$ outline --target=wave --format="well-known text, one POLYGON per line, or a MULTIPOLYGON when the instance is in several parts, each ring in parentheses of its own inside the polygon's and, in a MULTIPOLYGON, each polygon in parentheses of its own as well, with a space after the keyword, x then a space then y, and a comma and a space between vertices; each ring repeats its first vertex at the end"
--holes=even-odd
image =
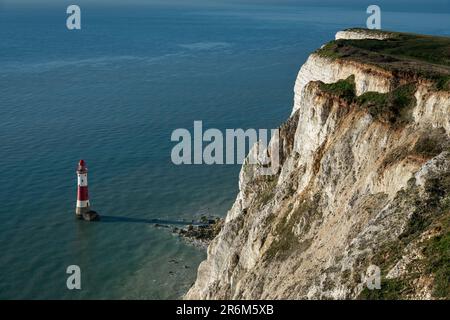
POLYGON ((210 50, 223 49, 228 48, 232 46, 232 44, 227 42, 194 42, 196 43, 180 44, 179 46, 186 49, 198 51, 205 50, 210 50))
POLYGON ((111 67, 124 62, 133 63, 155 63, 161 60, 172 57, 179 57, 186 56, 186 54, 182 52, 170 53, 152 57, 144 56, 133 56, 129 55, 115 56, 102 56, 89 58, 79 59, 56 60, 40 62, 35 62, 23 63, 15 62, 4 64, 2 67, 2 73, 13 72, 43 72, 61 68, 72 67, 92 67, 96 68, 103 67, 111 67))

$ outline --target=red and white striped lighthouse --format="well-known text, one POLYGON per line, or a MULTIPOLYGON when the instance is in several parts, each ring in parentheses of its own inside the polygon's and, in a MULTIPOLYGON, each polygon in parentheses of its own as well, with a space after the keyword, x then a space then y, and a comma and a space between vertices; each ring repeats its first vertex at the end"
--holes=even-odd
POLYGON ((77 217, 82 218, 84 214, 88 213, 90 211, 90 207, 88 191, 87 170, 86 164, 84 160, 80 160, 76 171, 77 175, 77 194, 76 213, 77 217))

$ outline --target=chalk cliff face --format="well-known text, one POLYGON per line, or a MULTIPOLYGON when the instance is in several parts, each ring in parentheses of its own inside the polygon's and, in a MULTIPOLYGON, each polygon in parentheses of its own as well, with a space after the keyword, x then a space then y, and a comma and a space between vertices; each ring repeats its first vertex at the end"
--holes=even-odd
POLYGON ((355 29, 348 29, 350 30, 345 30, 337 32, 335 38, 336 40, 343 39, 352 39, 356 40, 371 39, 382 40, 389 39, 391 35, 389 32, 385 32, 373 30, 355 29))
MULTIPOLYGON (((239 193, 234 204, 228 213, 222 230, 209 246, 207 259, 199 266, 197 280, 184 298, 191 299, 319 299, 388 298, 448 298, 450 194, 450 92, 446 86, 436 86, 435 78, 387 67, 383 64, 351 58, 325 54, 320 50, 311 55, 300 71, 295 86, 295 97, 292 115, 280 128, 279 140, 281 167, 276 175, 262 175, 258 165, 243 164, 239 178, 239 193), (369 290, 366 280, 367 271, 375 266, 381 269, 381 289, 369 290)), ((338 41, 373 39, 387 39, 393 35, 349 30, 337 34, 338 41)), ((450 72, 442 66, 443 80, 450 72)))

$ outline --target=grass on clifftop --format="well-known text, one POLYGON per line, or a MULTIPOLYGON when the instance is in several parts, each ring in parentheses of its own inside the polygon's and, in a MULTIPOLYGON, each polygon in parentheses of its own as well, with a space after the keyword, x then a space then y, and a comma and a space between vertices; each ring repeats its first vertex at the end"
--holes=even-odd
MULTIPOLYGON (((391 38, 383 40, 368 39, 356 40, 341 39, 330 42, 315 52, 323 57, 347 59, 374 65, 390 71, 408 74, 412 74, 427 78, 434 81, 438 89, 445 90, 450 90, 450 38, 446 37, 442 37, 390 32, 391 38)), ((369 30, 365 30, 365 32, 374 32, 369 30)))

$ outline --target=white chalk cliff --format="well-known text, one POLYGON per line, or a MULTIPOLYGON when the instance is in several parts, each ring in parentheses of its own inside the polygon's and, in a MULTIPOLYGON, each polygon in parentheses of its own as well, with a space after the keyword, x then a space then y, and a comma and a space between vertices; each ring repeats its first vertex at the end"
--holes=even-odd
MULTIPOLYGON (((439 241, 447 240, 450 205, 450 90, 436 86, 429 78, 391 70, 382 64, 346 57, 327 56, 319 51, 311 55, 301 68, 295 84, 295 99, 291 116, 280 128, 279 140, 281 165, 278 174, 270 176, 262 175, 259 167, 244 163, 239 176, 239 193, 227 216, 222 230, 209 246, 207 259, 199 266, 197 280, 186 295, 186 299, 328 299, 381 298, 440 298, 448 294, 448 281, 439 241), (385 108, 378 112, 377 105, 403 103, 405 95, 397 97, 395 90, 411 84, 411 102, 387 117, 385 108), (381 269, 381 289, 368 290, 365 277, 367 270, 374 265, 381 269), (339 87, 354 83, 354 97, 343 96, 339 87), (374 96, 378 101, 367 103, 374 96)), ((373 39, 384 42, 392 33, 347 30, 336 34, 337 41, 373 39)), ((448 76, 447 66, 443 66, 444 76, 448 76)))

